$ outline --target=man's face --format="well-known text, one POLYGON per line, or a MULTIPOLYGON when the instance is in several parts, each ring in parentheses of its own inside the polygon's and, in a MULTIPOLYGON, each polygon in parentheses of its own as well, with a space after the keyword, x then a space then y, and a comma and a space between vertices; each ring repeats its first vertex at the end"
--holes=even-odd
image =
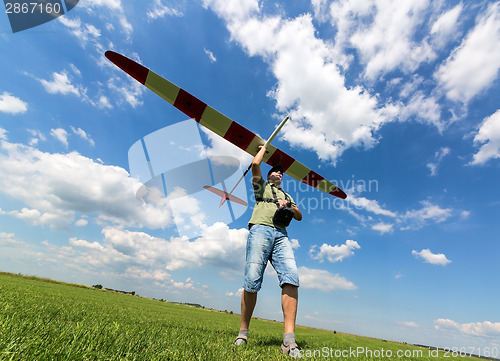
POLYGON ((270 173, 268 177, 268 181, 277 185, 280 185, 282 181, 283 176, 282 172, 278 171, 274 171, 270 173))

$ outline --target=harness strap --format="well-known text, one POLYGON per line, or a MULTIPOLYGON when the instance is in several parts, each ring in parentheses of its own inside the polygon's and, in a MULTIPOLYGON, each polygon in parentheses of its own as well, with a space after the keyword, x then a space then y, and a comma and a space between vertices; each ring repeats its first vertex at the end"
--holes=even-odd
POLYGON ((288 202, 291 202, 290 198, 286 192, 285 193, 283 189, 274 185, 269 185, 271 186, 271 190, 273 194, 273 198, 262 198, 260 197, 256 198, 256 202, 261 202, 276 203, 274 204, 278 205, 279 201, 276 194, 275 188, 277 188, 284 194, 285 198, 288 202))

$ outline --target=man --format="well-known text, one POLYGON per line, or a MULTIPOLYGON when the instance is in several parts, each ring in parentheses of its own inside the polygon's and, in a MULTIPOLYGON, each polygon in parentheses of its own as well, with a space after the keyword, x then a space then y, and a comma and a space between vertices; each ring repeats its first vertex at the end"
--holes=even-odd
POLYGON ((283 177, 283 169, 280 165, 272 167, 267 176, 267 183, 263 178, 260 165, 266 152, 266 147, 261 147, 253 160, 251 167, 253 177, 252 181, 256 202, 249 224, 250 230, 247 241, 244 289, 241 301, 241 322, 240 331, 234 343, 236 345, 246 344, 248 337, 248 329, 257 299, 257 293, 261 287, 264 272, 269 260, 277 272, 282 293, 281 299, 284 318, 284 338, 281 347, 283 354, 287 354, 293 357, 300 357, 300 351, 295 341, 295 326, 298 298, 298 288, 299 284, 297 268, 291 244, 287 236, 286 227, 273 219, 277 209, 289 206, 292 211, 293 219, 300 221, 303 215, 289 195, 279 188, 283 177))

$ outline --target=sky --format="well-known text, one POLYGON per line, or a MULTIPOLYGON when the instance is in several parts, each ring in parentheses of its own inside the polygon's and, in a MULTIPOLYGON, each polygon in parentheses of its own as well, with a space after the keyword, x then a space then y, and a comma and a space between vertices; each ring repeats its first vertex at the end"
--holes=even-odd
MULTIPOLYGON (((117 68, 103 56, 108 49, 134 59, 265 139, 288 113, 291 117, 272 144, 341 187, 349 195, 345 201, 319 192, 285 176, 284 185, 305 216, 301 222, 293 222, 288 229, 301 278, 297 324, 389 340, 444 347, 462 347, 474 354, 500 349, 500 288, 498 255, 500 251, 500 106, 500 3, 495 1, 365 0, 260 1, 254 0, 191 0, 171 1, 83 0, 67 14, 42 25, 13 34, 6 13, 0 14, 0 270, 136 292, 140 295, 179 302, 199 303, 206 307, 239 313, 247 229, 253 203, 249 175, 238 187, 236 193, 249 201, 249 207, 233 204, 219 211, 217 196, 202 189, 187 191, 181 186, 193 176, 188 174, 163 196, 142 198, 137 190, 150 181, 139 172, 144 144, 161 164, 168 180, 182 167, 227 156, 237 164, 222 179, 228 189, 232 188, 252 157, 199 125, 117 68)), ((254 316, 281 321, 280 292, 274 270, 268 267, 254 316)), ((212 176, 214 186, 223 184, 207 170, 199 170, 199 178, 212 176)))

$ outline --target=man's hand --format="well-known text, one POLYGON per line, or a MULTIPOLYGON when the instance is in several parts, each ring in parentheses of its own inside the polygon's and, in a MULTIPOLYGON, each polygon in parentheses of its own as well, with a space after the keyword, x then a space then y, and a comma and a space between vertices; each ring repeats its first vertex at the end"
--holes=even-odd
POLYGON ((289 202, 286 200, 279 200, 278 202, 278 206, 279 208, 283 208, 289 206, 289 202))

